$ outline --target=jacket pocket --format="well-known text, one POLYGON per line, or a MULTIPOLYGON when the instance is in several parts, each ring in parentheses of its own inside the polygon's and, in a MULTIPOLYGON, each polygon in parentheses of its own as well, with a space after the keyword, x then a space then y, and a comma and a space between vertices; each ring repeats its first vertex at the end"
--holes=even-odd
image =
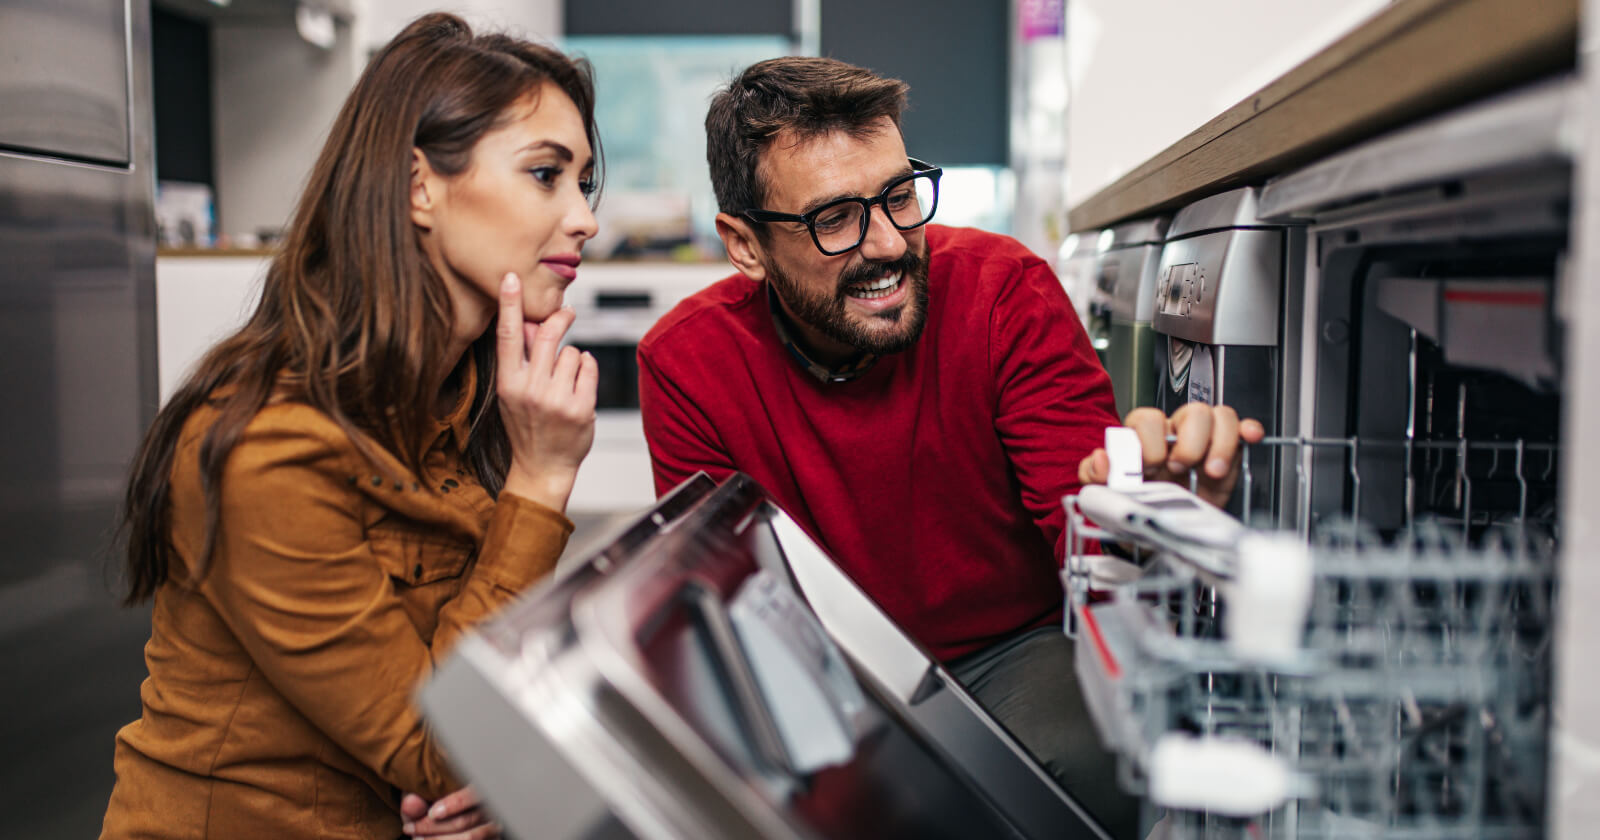
POLYGON ((413 588, 460 577, 476 549, 473 544, 438 534, 412 525, 383 523, 368 530, 368 538, 374 553, 387 574, 398 582, 413 588))
POLYGON ((369 543, 380 565, 389 577, 396 596, 424 642, 431 644, 441 608, 461 591, 468 570, 476 551, 476 545, 410 526, 380 525, 368 530, 369 543))

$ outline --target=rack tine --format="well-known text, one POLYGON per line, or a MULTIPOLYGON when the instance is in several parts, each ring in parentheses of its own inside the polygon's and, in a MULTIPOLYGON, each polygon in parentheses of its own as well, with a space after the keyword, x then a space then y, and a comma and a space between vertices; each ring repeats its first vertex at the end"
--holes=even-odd
POLYGON ((1243 473, 1242 478, 1243 484, 1242 523, 1247 527, 1251 526, 1252 512, 1252 506, 1250 502, 1252 498, 1253 473, 1251 445, 1247 442, 1243 442, 1241 463, 1243 473))
POLYGON ((1516 441, 1516 476, 1519 487, 1519 501, 1517 523, 1519 530, 1524 529, 1526 525, 1528 494, 1528 484, 1524 472, 1525 441, 1520 438, 1516 441))
POLYGON ((1296 496, 1299 522, 1297 530, 1300 538, 1305 539, 1309 536, 1310 513, 1309 485, 1305 461, 1308 456, 1307 439, 1299 435, 1295 440, 1296 454, 1295 465, 1297 488, 1296 496))
POLYGON ((1457 483, 1458 491, 1458 500, 1463 516, 1462 532, 1463 542, 1468 539, 1472 513, 1471 502, 1471 480, 1467 472, 1467 465, 1468 451, 1467 441, 1463 438, 1457 444, 1458 462, 1457 483))
POLYGON ((1351 436, 1348 441, 1350 452, 1350 466, 1349 470, 1352 482, 1352 496, 1351 515, 1352 519, 1359 518, 1361 514, 1360 500, 1361 494, 1361 480, 1358 462, 1359 456, 1359 439, 1355 436, 1351 436))

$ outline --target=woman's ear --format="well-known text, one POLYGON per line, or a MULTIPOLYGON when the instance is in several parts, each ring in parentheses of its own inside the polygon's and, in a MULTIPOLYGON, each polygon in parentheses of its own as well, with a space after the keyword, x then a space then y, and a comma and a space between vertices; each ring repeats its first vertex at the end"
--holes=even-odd
POLYGON ((412 157, 410 187, 411 216, 414 223, 423 230, 431 230, 434 224, 435 203, 442 186, 438 177, 429 164, 425 155, 418 149, 414 148, 412 157))
POLYGON ((752 280, 760 281, 765 279, 765 265, 761 258, 762 254, 762 246, 749 223, 728 213, 719 213, 715 219, 716 230, 723 242, 730 261, 736 269, 752 280))

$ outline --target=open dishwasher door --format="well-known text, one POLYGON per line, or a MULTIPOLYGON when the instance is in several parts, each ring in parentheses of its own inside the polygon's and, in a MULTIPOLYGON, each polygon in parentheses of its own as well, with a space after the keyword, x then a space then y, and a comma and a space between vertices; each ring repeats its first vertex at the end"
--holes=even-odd
POLYGON ((1097 838, 1105 836, 925 652, 904 637, 748 477, 736 474, 717 486, 702 474, 676 489, 567 577, 543 584, 462 642, 419 693, 424 712, 456 766, 514 838, 600 838, 1097 838))

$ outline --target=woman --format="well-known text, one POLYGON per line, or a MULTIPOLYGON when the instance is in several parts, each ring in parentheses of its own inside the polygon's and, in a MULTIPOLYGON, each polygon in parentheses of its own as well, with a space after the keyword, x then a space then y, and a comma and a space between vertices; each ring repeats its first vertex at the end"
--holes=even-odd
POLYGON ((558 344, 574 316, 561 302, 596 223, 589 204, 595 168, 592 82, 586 66, 545 47, 499 35, 475 35, 456 17, 436 13, 415 21, 371 60, 332 128, 250 321, 211 351, 155 420, 136 459, 125 504, 131 603, 154 598, 142 717, 117 735, 117 774, 102 837, 220 838, 497 836, 450 770, 410 700, 415 689, 459 635, 551 570, 573 527, 563 513, 579 463, 592 444, 596 385, 595 359, 558 344))

